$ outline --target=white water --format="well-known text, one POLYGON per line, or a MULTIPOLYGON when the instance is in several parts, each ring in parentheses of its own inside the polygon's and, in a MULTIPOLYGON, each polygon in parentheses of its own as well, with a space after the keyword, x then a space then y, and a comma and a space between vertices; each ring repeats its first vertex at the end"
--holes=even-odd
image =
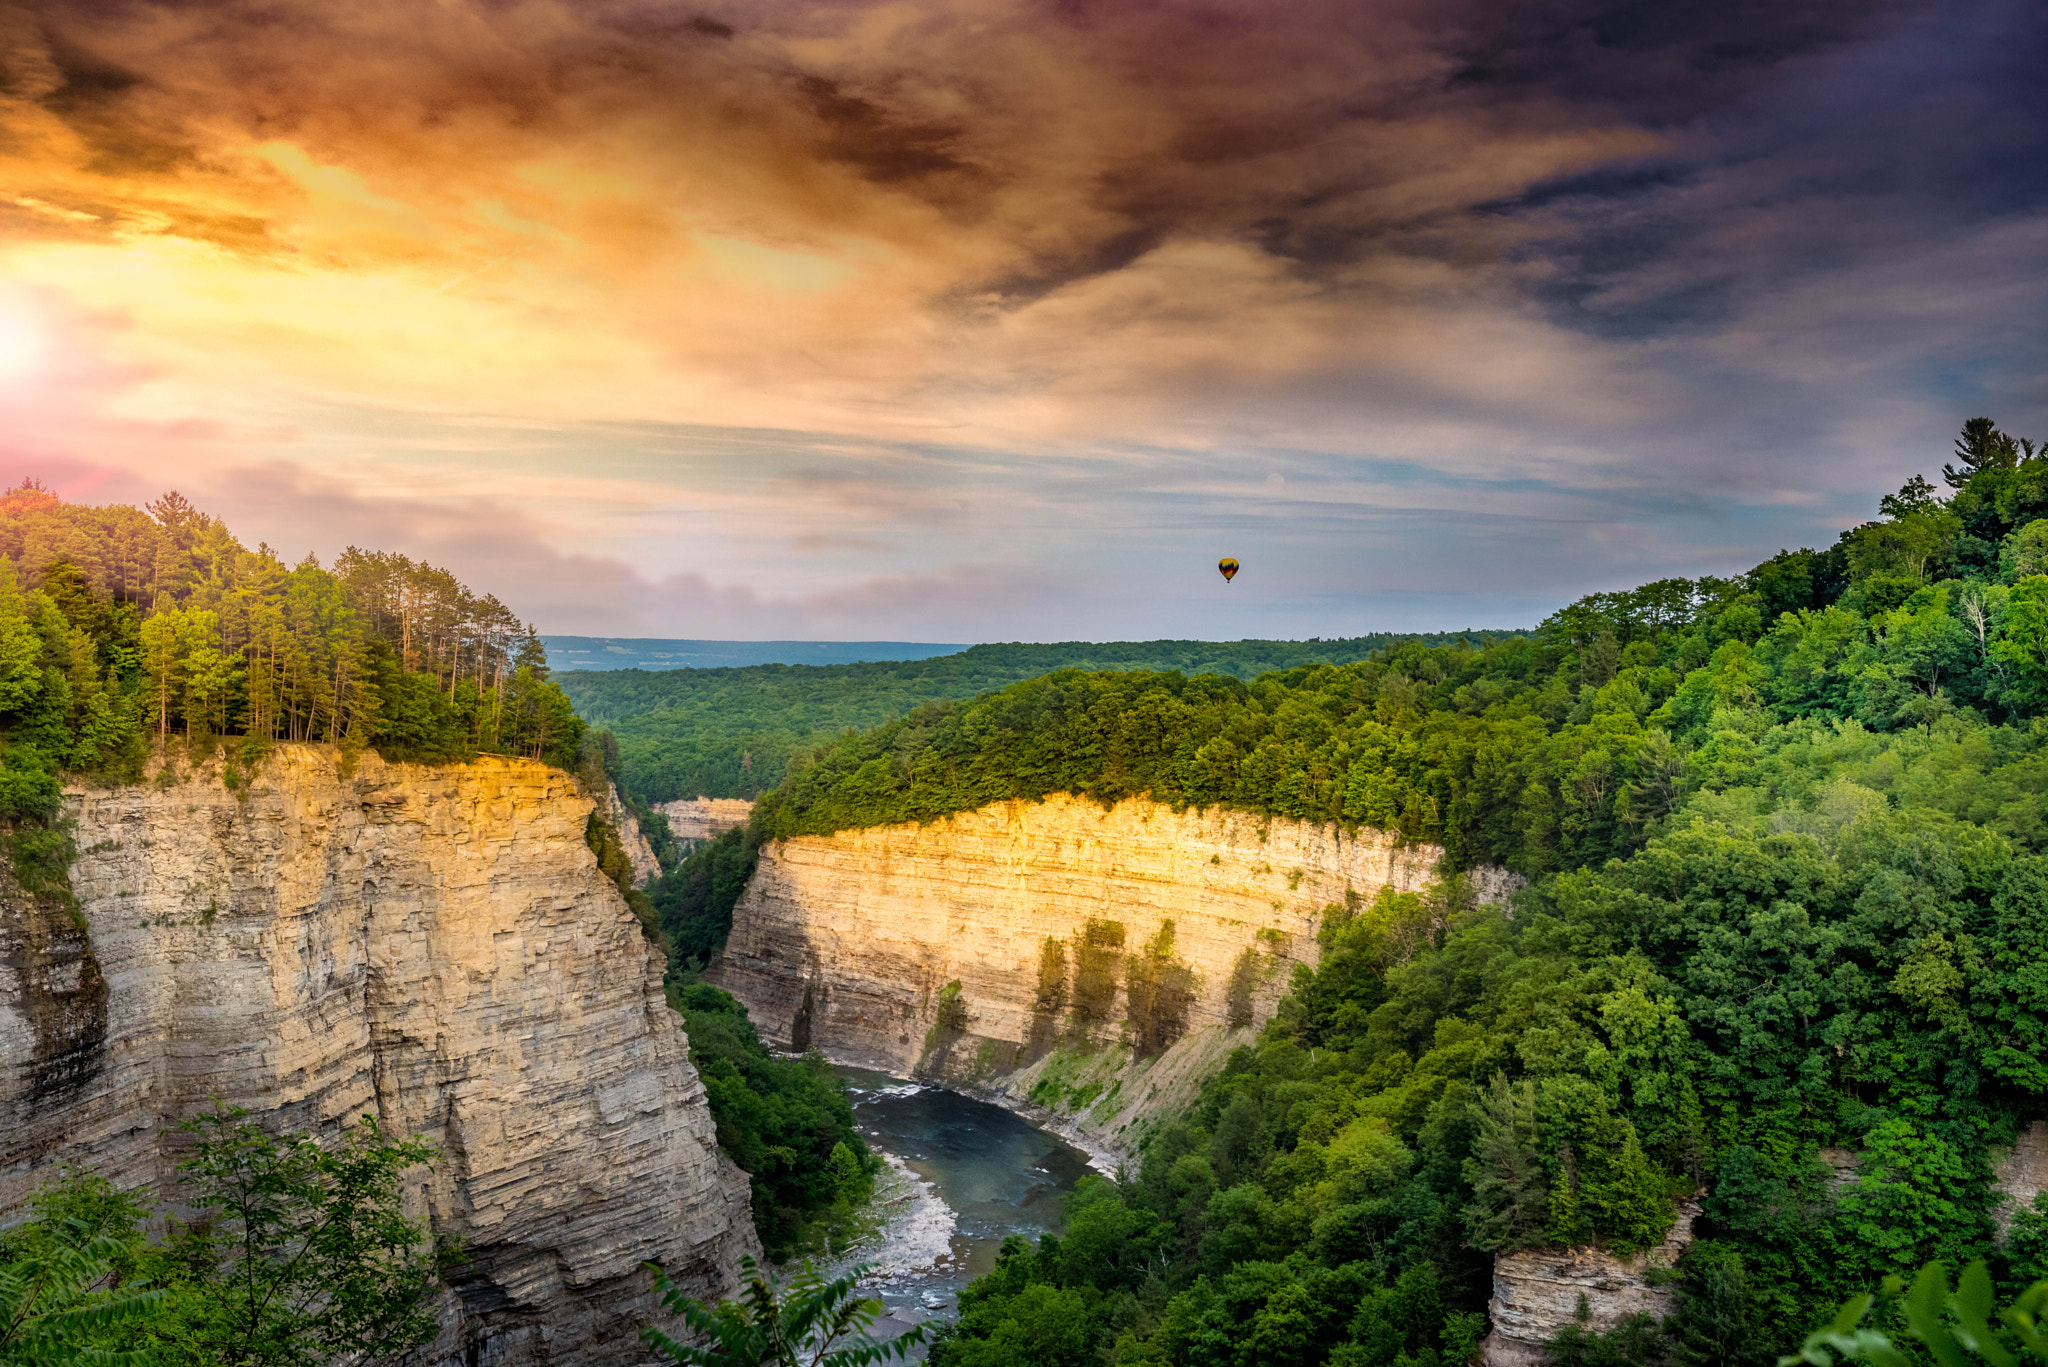
POLYGON ((885 1339, 929 1318, 950 1318, 959 1290, 994 1266, 1003 1237, 1016 1233, 1035 1243, 1037 1235, 1055 1230, 1063 1197, 1088 1170, 1088 1157, 1064 1140, 999 1107, 954 1093, 858 1070, 841 1069, 853 1098, 858 1129, 889 1167, 878 1183, 876 1203, 887 1219, 876 1239, 847 1253, 834 1270, 872 1263, 862 1286, 887 1307, 876 1333, 885 1339))

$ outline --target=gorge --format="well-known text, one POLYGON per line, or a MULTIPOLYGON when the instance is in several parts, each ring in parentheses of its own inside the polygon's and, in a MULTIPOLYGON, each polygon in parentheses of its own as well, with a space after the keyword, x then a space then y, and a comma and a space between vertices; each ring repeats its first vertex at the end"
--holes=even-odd
POLYGON ((442 1309, 443 1331, 425 1360, 448 1364, 600 1363, 634 1354, 638 1327, 656 1311, 643 1263, 654 1260, 698 1295, 729 1290, 738 1256, 757 1252, 745 1176, 721 1154, 679 1020, 662 999, 661 958, 585 844, 591 800, 569 774, 539 762, 488 757, 430 768, 308 745, 281 745, 248 771, 220 758, 191 765, 157 762, 144 783, 69 790, 78 920, 14 889, 0 901, 0 1044, 10 1065, 0 1087, 0 1223, 65 1162, 172 1199, 178 1141, 164 1127, 218 1100, 279 1124, 323 1134, 360 1113, 439 1146, 441 1159, 408 1183, 408 1206, 467 1248, 442 1309))
MULTIPOLYGON (((1368 902, 1384 888, 1411 893, 1434 883, 1441 850, 1365 828, 1358 831, 1224 810, 1203 812, 1134 799, 1108 805, 1057 793, 1040 802, 1009 801, 937 820, 786 839, 762 846, 759 865, 733 917, 733 935, 706 975, 744 1002, 765 1039, 788 1048, 818 1047, 835 1061, 987 1091, 1062 1114, 1072 1136, 1128 1157, 1150 1118, 1174 1110, 1272 1011, 1296 967, 1316 964, 1318 920, 1327 907, 1368 902), (1150 1040, 1135 1039, 1133 1021, 1150 1010, 1156 1019, 1150 1040)), ((1495 870, 1472 876, 1474 895, 1496 901, 1510 881, 1495 870)))

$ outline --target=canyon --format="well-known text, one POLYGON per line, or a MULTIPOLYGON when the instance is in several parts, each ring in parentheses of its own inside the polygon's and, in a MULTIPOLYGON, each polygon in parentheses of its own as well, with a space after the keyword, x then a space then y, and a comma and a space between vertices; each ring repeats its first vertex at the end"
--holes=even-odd
MULTIPOLYGON (((744 1002, 764 1038, 781 1047, 819 1047, 833 1060, 908 1076, 931 1076, 1033 1107, 1066 1134, 1112 1158, 1127 1157, 1148 1122, 1190 1099, 1204 1077, 1273 1010, 1295 966, 1316 963, 1319 920, 1329 906, 1367 903, 1383 888, 1417 891, 1434 881, 1441 850, 1368 829, 1357 832, 1224 810, 1179 810, 1137 798, 1109 806, 1057 793, 1041 802, 1008 801, 931 821, 770 842, 735 913, 731 938, 706 975, 744 1002), (1170 1014, 1145 1041, 1130 1033, 1147 1011, 1170 1014), (1133 971, 1146 998, 1132 1011, 1133 971)), ((1504 895, 1506 876, 1486 873, 1472 880, 1485 901, 1504 895)))
POLYGON ((28 1195, 67 1162, 174 1201, 180 1136, 166 1128, 219 1100, 282 1126, 328 1134, 360 1113, 438 1146, 441 1158, 406 1184, 412 1212, 465 1243, 469 1261, 451 1275, 440 1338, 423 1360, 443 1364, 591 1364, 638 1359, 637 1328, 657 1311, 643 1263, 654 1260, 698 1295, 730 1290, 738 1256, 757 1252, 745 1176, 722 1155, 679 1021, 661 995, 662 960, 583 840, 593 801, 569 775, 535 762, 489 758, 439 768, 396 764, 321 747, 280 746, 250 773, 218 762, 156 769, 144 784, 70 790, 77 913, 10 887, 0 907, 0 1223, 19 1214, 28 1195))

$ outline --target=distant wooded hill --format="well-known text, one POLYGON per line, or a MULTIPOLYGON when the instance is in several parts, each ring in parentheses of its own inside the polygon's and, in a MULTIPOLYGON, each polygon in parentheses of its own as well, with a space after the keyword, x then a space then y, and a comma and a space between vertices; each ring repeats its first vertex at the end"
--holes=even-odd
POLYGON ((1212 642, 1175 640, 1099 643, 989 644, 934 658, 821 666, 769 664, 738 668, 578 671, 559 674, 559 682, 589 724, 610 729, 618 739, 624 784, 637 799, 651 803, 698 796, 751 797, 780 784, 794 755, 805 755, 849 730, 869 728, 935 699, 961 699, 1059 669, 1172 671, 1249 679, 1273 670, 1312 664, 1353 662, 1400 641, 1429 645, 1482 645, 1511 638, 1513 631, 1473 630, 1419 635, 1384 633, 1333 640, 1212 642))
POLYGON ((725 640, 542 635, 550 666, 557 671, 717 669, 769 664, 832 665, 880 661, 914 661, 966 651, 968 643, 876 641, 725 640))
MULTIPOLYGON (((1135 1171, 1076 1193, 1059 1239, 1016 1248, 957 1299, 961 1314, 929 1356, 932 1367, 1105 1362, 1183 1367, 1469 1363, 1484 1327, 1495 1254, 1530 1247, 1634 1259, 1676 1230, 1674 1197, 1696 1197, 1667 1317, 1639 1316, 1602 1333, 1568 1322, 1544 1358, 1563 1367, 1762 1367, 1791 1357, 1838 1305, 1934 1261, 1973 1271, 1975 1305, 2048 1280, 2048 1198, 2027 1158, 2048 1115, 2048 449, 1977 418, 1965 423, 1941 489, 1917 475, 1828 549, 1785 551, 1733 578, 1667 579, 1580 599, 1519 638, 1474 649, 1400 646, 1360 663, 1311 665, 1243 682, 1175 674, 1055 672, 964 701, 934 702, 819 752, 756 805, 750 824, 692 855, 651 896, 682 955, 720 947, 755 855, 769 840, 909 822, 1062 791, 1390 831, 1444 848, 1443 872, 1502 864, 1528 877, 1508 913, 1457 884, 1326 907, 1314 972, 1299 971, 1256 1043, 1236 1051, 1187 1113, 1148 1133, 1135 1171)), ((1126 954, 1126 1041, 1141 1048, 1148 1019, 1130 983, 1161 980, 1163 953, 1126 954)), ((1069 1002, 1063 945, 1051 942, 1044 1000, 1069 1002)), ((1938 1324, 1945 1288, 1922 1280, 1923 1319, 1938 1324)))

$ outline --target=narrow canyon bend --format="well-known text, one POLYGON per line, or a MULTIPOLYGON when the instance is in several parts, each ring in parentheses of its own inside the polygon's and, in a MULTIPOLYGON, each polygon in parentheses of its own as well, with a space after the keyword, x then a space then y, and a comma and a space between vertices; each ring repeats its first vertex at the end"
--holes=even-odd
POLYGON ((408 1183, 408 1204, 469 1252, 452 1281, 428 1363, 602 1363, 632 1357, 638 1326, 655 1310, 642 1262, 656 1260, 699 1294, 729 1290, 738 1255, 757 1251, 745 1176, 721 1155, 683 1031, 661 995, 661 959, 583 841, 592 802, 567 774, 536 762, 494 759, 437 767, 385 763, 370 752, 348 763, 327 747, 281 746, 237 793, 217 765, 119 788, 71 791, 81 927, 15 893, 0 900, 0 1042, 10 1066, 0 1084, 0 1222, 63 1162, 94 1167, 121 1184, 173 1197, 177 1144, 164 1128, 218 1100, 290 1126, 324 1131, 360 1113, 439 1145, 442 1159, 408 1183))

